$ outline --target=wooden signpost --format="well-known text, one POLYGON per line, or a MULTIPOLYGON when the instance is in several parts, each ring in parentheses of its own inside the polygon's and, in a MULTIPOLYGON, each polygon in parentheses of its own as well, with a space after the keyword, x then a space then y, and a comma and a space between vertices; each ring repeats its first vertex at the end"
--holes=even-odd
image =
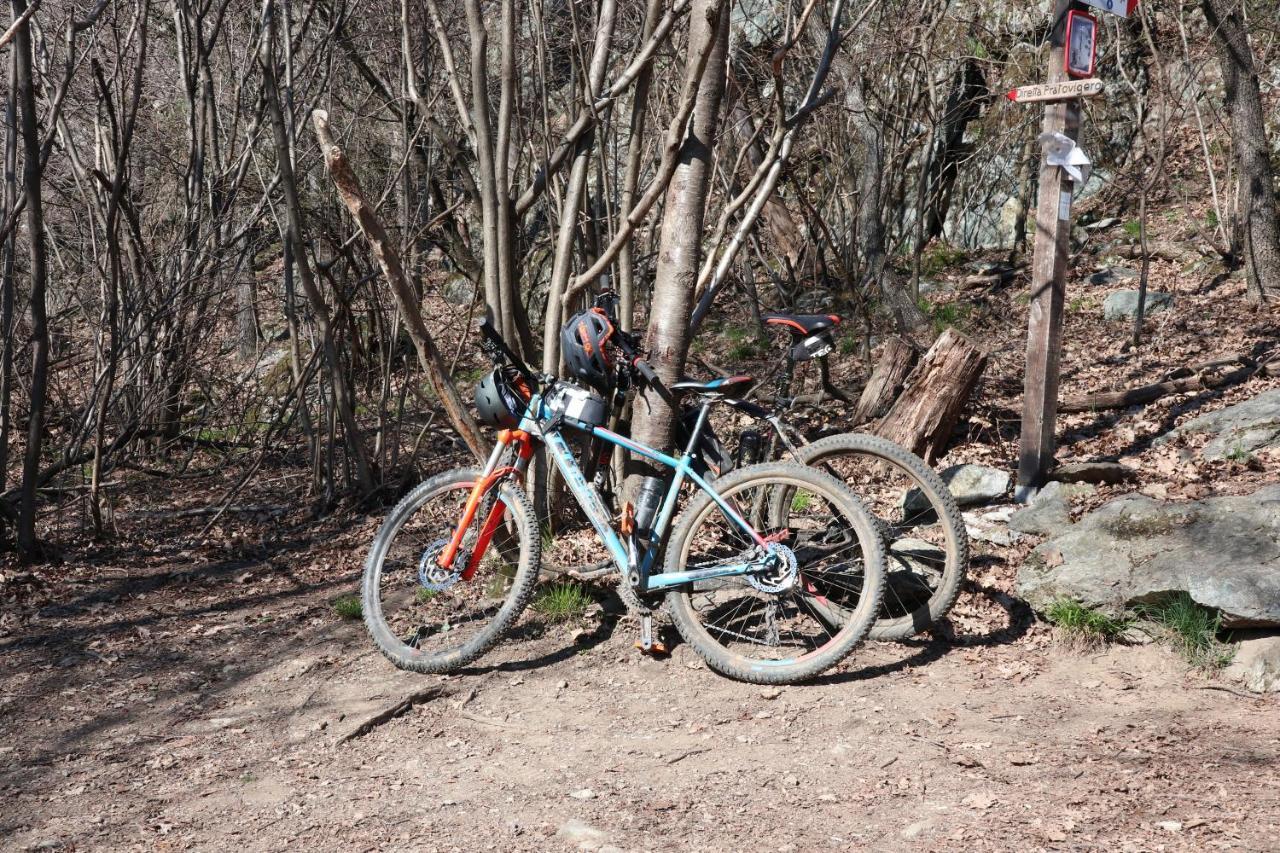
MULTIPOLYGON (((1044 484, 1054 461, 1056 416, 1066 271, 1071 230, 1071 208, 1074 185, 1063 168, 1041 160, 1028 327, 1024 402, 1020 441, 1019 464, 1015 500, 1029 502, 1044 484)), ((1062 134, 1074 141, 1078 138, 1080 123, 1080 97, 1097 87, 1093 80, 1069 81, 1066 66, 1067 18, 1074 5, 1072 0, 1054 0, 1047 85, 1028 88, 1031 96, 1011 98, 1019 102, 1045 100, 1044 134, 1062 134)), ((1128 0, 1120 0, 1128 12, 1128 0)))

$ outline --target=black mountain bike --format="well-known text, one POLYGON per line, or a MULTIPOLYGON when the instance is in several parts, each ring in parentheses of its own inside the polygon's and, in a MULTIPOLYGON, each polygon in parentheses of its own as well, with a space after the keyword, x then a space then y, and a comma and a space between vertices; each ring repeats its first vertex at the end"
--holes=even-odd
MULTIPOLYGON (((951 610, 969 565, 969 542, 961 514, 944 482, 923 459, 890 441, 867 433, 845 432, 810 442, 784 418, 797 404, 792 389, 797 365, 812 361, 818 364, 824 386, 831 388, 827 359, 835 347, 834 335, 840 324, 839 316, 774 313, 763 317, 768 327, 789 332, 789 345, 780 358, 774 411, 747 400, 722 396, 717 403, 731 408, 739 417, 733 449, 710 429, 700 436, 698 463, 709 476, 722 476, 737 468, 766 461, 791 461, 820 468, 845 483, 863 502, 876 521, 887 560, 888 574, 880 614, 869 636, 882 641, 907 639, 924 631, 951 610)), ((552 511, 546 523, 557 532, 543 539, 548 573, 587 579, 601 578, 613 572, 605 556, 584 551, 580 543, 585 525, 570 514, 552 511)), ((613 490, 614 472, 609 463, 609 448, 587 444, 581 448, 583 466, 612 510, 618 506, 613 490)), ((833 626, 847 619, 848 610, 833 596, 818 609, 833 626)), ((685 444, 697 419, 698 409, 687 409, 681 421, 676 443, 685 444)), ((596 304, 613 315, 612 293, 599 296, 596 304)), ((628 386, 620 380, 614 411, 620 411, 628 386)), ((622 595, 633 610, 642 605, 624 590, 622 595)), ((734 386, 744 395, 751 383, 738 383, 734 386)))
MULTIPOLYGON (((845 483, 877 519, 888 561, 889 575, 880 615, 870 636, 878 640, 903 640, 924 631, 951 610, 969 565, 969 542, 961 513, 946 485, 924 460, 889 440, 861 432, 839 432, 811 443, 783 417, 798 405, 792 390, 797 365, 817 361, 823 387, 834 396, 841 396, 831 384, 827 359, 835 347, 834 335, 841 322, 837 315, 772 313, 762 318, 768 327, 789 332, 789 344, 781 357, 775 392, 775 411, 748 401, 727 401, 746 421, 737 434, 735 447, 730 453, 722 441, 712 438, 704 442, 704 454, 723 472, 762 461, 785 460, 820 468, 845 483)), ((838 602, 831 602, 827 613, 833 620, 843 617, 838 602)))

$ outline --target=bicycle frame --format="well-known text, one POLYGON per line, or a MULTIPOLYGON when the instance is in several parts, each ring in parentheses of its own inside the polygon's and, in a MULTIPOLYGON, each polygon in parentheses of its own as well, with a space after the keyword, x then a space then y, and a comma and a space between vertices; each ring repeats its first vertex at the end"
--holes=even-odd
MULTIPOLYGON (((586 480, 558 425, 542 415, 542 395, 533 395, 518 429, 501 431, 497 445, 472 490, 452 539, 438 560, 441 567, 450 568, 457 557, 465 531, 470 526, 486 493, 508 475, 522 477, 532 456, 535 437, 539 437, 623 576, 632 578, 638 592, 657 591, 709 579, 742 576, 767 569, 776 550, 716 489, 693 469, 691 459, 705 425, 712 402, 704 403, 687 447, 682 455, 672 456, 600 427, 592 427, 588 434, 673 470, 674 474, 646 544, 635 565, 595 489, 586 480), (669 573, 654 573, 652 568, 675 512, 681 487, 687 479, 712 498, 713 503, 761 549, 761 556, 753 561, 736 562, 699 570, 669 573), (517 446, 516 463, 499 466, 508 448, 517 446)), ((470 579, 506 509, 499 499, 490 511, 462 577, 470 579)))

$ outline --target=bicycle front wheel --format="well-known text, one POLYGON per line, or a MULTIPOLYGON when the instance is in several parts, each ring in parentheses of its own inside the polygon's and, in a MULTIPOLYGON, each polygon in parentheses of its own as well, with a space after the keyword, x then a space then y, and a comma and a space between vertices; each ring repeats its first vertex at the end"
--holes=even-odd
POLYGON ((417 486, 393 509, 377 534, 366 561, 362 585, 362 609, 367 628, 378 649, 399 668, 424 673, 452 672, 476 659, 498 641, 524 610, 538 578, 541 545, 533 520, 535 515, 524 491, 506 480, 486 493, 463 537, 451 570, 441 570, 436 561, 452 539, 479 472, 465 469, 444 473, 417 486))
MULTIPOLYGON (((861 433, 847 433, 829 437, 799 448, 792 459, 830 474, 853 491, 876 518, 886 553, 888 576, 881 613, 870 634, 873 640, 902 640, 922 632, 944 617, 954 603, 969 565, 969 543, 963 518, 946 485, 925 461, 889 440, 861 433)), ((837 622, 845 617, 845 608, 835 595, 820 607, 829 619, 837 622)))
MULTIPOLYGON (((838 663, 866 636, 877 615, 886 571, 881 540, 857 497, 832 477, 816 470, 786 463, 768 463, 745 468, 716 479, 713 487, 738 516, 750 515, 749 507, 785 504, 786 512, 770 514, 777 527, 757 532, 785 548, 786 561, 770 572, 696 582, 668 593, 667 607, 680 634, 714 670, 737 679, 762 684, 792 683, 817 675, 838 663), (824 618, 817 608, 837 589, 848 614, 837 626, 824 618)), ((668 544, 665 572, 690 571, 760 559, 762 548, 709 494, 700 493, 682 514, 668 544)))

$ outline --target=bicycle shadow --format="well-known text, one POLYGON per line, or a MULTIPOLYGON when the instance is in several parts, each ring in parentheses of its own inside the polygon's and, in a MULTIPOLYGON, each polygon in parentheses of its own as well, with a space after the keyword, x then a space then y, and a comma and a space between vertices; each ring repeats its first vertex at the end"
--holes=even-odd
MULTIPOLYGON (((950 619, 944 619, 924 638, 915 638, 895 643, 876 643, 876 650, 882 657, 885 650, 902 649, 900 656, 845 671, 826 673, 806 682, 813 685, 832 685, 864 682, 927 665, 939 660, 955 650, 1011 645, 1026 635, 1035 620, 1034 612, 1027 603, 1001 590, 966 580, 961 593, 984 599, 1005 614, 997 623, 983 629, 959 631, 950 619)), ((974 564, 993 558, 978 558, 974 564)), ((855 650, 853 658, 859 653, 855 650)))
MULTIPOLYGON (((850 670, 824 674, 803 683, 818 686, 863 682, 934 663, 956 649, 994 647, 1012 644, 1025 635, 1035 620, 1033 611, 1025 602, 999 589, 966 580, 961 594, 980 598, 1004 615, 979 630, 959 630, 951 620, 945 618, 925 636, 902 641, 872 644, 877 657, 891 656, 892 660, 882 660, 850 670)), ((592 589, 592 596, 601 607, 599 619, 591 629, 556 647, 535 656, 463 668, 455 675, 464 676, 524 672, 557 665, 598 647, 610 640, 627 616, 625 607, 613 591, 592 589)), ((524 642, 531 645, 544 639, 546 626, 525 624, 519 627, 502 642, 517 651, 524 642)), ((663 632, 671 659, 684 643, 676 630, 668 626, 663 632)), ((977 557, 972 564, 977 567, 1000 560, 992 557, 977 557)), ((854 651, 853 659, 866 647, 854 651)))

